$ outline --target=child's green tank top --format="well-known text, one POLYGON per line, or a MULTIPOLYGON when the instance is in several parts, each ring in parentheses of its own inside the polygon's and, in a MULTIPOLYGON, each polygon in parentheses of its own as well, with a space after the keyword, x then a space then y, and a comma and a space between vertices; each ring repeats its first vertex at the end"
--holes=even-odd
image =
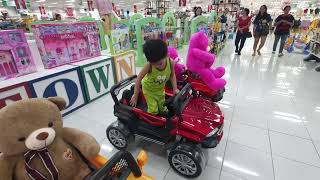
POLYGON ((145 77, 143 78, 142 83, 142 84, 144 91, 160 92, 164 92, 164 88, 166 83, 169 79, 171 74, 171 65, 170 58, 167 58, 166 61, 166 66, 164 70, 159 70, 151 65, 151 72, 147 73, 145 77))

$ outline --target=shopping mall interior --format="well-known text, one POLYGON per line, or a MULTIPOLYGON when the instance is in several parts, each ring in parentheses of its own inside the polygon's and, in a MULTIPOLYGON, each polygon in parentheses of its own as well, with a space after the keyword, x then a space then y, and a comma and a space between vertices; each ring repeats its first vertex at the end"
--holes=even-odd
POLYGON ((55 0, 1 0, 0 8, 0 180, 76 180, 83 179, 98 180, 102 179, 113 180, 178 180, 186 179, 209 180, 319 180, 320 173, 320 0, 282 0, 278 1, 256 0, 55 0))

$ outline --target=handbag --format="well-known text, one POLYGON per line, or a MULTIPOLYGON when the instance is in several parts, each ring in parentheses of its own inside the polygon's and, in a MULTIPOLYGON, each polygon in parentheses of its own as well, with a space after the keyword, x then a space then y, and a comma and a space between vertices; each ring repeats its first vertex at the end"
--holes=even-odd
POLYGON ((244 33, 244 36, 247 38, 252 38, 252 34, 249 30, 248 32, 244 33))

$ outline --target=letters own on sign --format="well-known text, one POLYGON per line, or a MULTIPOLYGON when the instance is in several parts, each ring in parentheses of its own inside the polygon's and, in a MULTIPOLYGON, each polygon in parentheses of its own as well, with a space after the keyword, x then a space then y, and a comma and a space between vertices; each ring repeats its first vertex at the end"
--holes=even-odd
POLYGON ((110 58, 89 64, 84 65, 80 67, 81 69, 81 73, 85 88, 86 95, 89 102, 98 98, 108 93, 113 85, 115 84, 114 71, 111 59, 110 58))
POLYGON ((10 86, 3 88, 0 89, 0 109, 12 102, 19 101, 19 100, 31 98, 31 91, 29 88, 27 83, 22 83, 11 86, 10 86))
POLYGON ((118 55, 113 56, 113 62, 114 62, 116 78, 117 82, 119 82, 124 79, 131 76, 136 74, 136 65, 135 67, 136 59, 136 53, 133 51, 128 51, 128 52, 118 55))
POLYGON ((32 90, 32 97, 45 98, 50 97, 59 96, 65 99, 67 103, 66 109, 61 112, 65 115, 82 106, 85 104, 85 98, 83 92, 83 86, 82 82, 79 77, 80 72, 80 68, 74 68, 54 74, 30 81, 30 86, 32 90))

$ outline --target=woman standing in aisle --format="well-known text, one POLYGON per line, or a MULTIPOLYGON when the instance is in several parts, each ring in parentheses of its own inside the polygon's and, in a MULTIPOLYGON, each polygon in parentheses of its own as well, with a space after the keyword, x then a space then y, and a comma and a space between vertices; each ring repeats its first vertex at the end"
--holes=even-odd
POLYGON ((253 34, 255 39, 253 49, 253 56, 255 56, 257 51, 258 54, 258 55, 262 55, 260 51, 264 45, 268 34, 270 33, 272 20, 271 16, 267 12, 267 7, 266 5, 262 5, 260 8, 259 12, 255 19, 253 23, 254 25, 253 34), (260 43, 259 48, 258 45, 258 44, 260 40, 260 43), (257 50, 257 46, 258 48, 258 50, 257 50))
POLYGON ((278 56, 281 57, 283 56, 283 51, 286 40, 290 33, 290 29, 294 24, 294 17, 290 14, 289 13, 291 9, 291 6, 285 6, 284 10, 283 8, 284 13, 276 18, 274 26, 276 27, 275 32, 275 40, 273 46, 273 52, 271 53, 275 54, 279 40, 281 39, 280 43, 280 47, 278 56))
POLYGON ((251 17, 248 16, 250 12, 248 8, 246 8, 241 11, 241 16, 238 18, 237 23, 237 33, 235 41, 236 50, 234 51, 239 55, 241 55, 241 51, 244 46, 246 39, 248 36, 249 32, 249 28, 251 24, 251 17), (239 48, 239 44, 240 42, 240 46, 239 48))
POLYGON ((194 11, 193 9, 194 13, 194 17, 192 18, 195 18, 202 15, 202 8, 200 7, 194 7, 194 11))

